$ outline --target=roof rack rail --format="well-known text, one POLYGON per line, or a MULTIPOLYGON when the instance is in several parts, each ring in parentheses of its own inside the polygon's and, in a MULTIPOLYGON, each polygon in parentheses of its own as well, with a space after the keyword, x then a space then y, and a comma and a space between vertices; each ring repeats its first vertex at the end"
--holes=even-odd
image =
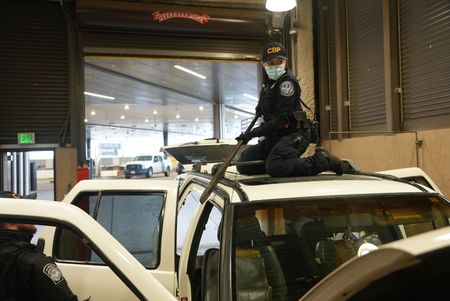
POLYGON ((422 186, 414 182, 406 180, 406 179, 399 178, 395 176, 386 174, 382 174, 374 172, 365 172, 360 170, 358 171, 346 171, 345 174, 361 175, 365 176, 369 176, 387 180, 389 180, 403 183, 408 184, 424 192, 428 192, 428 190, 422 186))

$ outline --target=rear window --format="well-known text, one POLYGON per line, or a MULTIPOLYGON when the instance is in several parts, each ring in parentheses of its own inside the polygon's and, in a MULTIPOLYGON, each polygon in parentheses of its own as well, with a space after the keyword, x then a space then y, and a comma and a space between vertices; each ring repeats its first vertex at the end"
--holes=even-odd
POLYGON ((132 160, 135 161, 150 161, 154 158, 151 156, 137 156, 132 160))
POLYGON ((261 204, 239 205, 235 207, 233 235, 233 267, 237 300, 244 300, 246 296, 240 296, 244 290, 254 290, 261 294, 270 296, 271 300, 297 300, 302 296, 317 282, 352 257, 357 256, 390 242, 449 225, 450 206, 447 201, 435 195, 410 195, 366 196, 303 200, 261 204))
MULTIPOLYGON (((109 232, 140 262, 147 268, 156 268, 159 262, 159 252, 162 215, 162 210, 164 202, 164 193, 130 192, 87 192, 79 195, 73 203, 95 219, 109 232)), ((63 229, 58 229, 57 234, 56 255, 59 260, 65 260, 98 263, 103 263, 99 256, 92 251, 91 249, 69 232, 63 229)))

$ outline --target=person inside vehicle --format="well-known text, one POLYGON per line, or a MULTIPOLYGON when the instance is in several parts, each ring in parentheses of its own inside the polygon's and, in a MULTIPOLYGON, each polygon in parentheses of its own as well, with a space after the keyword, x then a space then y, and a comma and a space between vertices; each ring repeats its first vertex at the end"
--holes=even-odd
POLYGON ((241 141, 246 145, 252 138, 260 137, 258 144, 250 146, 242 152, 238 161, 242 162, 264 160, 264 165, 238 165, 237 169, 240 173, 250 175, 267 173, 273 177, 306 176, 314 175, 327 170, 333 171, 339 175, 343 174, 345 166, 341 160, 322 148, 317 148, 312 156, 300 158, 311 142, 311 130, 307 122, 306 113, 302 110, 300 98, 301 91, 298 81, 287 67, 287 54, 284 45, 278 42, 270 42, 264 46, 262 57, 262 65, 265 71, 264 80, 255 114, 263 117, 263 122, 257 127, 236 137, 236 140, 241 141))
MULTIPOLYGON (((0 222, 0 300, 9 301, 38 301, 42 300, 51 301, 74 301, 78 300, 76 295, 73 294, 68 285, 61 272, 51 257, 48 257, 36 250, 36 246, 30 243, 30 241, 37 230, 36 226, 32 224, 27 224, 0 222)), ((22 198, 20 195, 10 192, 1 192, 0 197, 22 198)))

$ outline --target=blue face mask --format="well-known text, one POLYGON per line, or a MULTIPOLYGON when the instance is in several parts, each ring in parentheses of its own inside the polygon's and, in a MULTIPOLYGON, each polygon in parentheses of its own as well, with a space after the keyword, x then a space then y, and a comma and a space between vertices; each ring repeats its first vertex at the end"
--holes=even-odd
POLYGON ((267 74, 270 79, 275 80, 279 79, 286 71, 285 68, 285 64, 279 64, 281 65, 265 66, 265 70, 267 74))

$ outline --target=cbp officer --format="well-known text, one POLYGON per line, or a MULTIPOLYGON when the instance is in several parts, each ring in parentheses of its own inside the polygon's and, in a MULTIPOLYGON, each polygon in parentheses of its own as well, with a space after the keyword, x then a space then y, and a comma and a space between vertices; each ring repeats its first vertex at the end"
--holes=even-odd
POLYGON ((325 150, 318 148, 313 156, 299 158, 307 149, 311 141, 311 132, 306 119, 306 114, 301 107, 300 97, 301 91, 298 81, 286 66, 287 58, 285 47, 279 42, 271 42, 264 46, 262 57, 262 65, 265 71, 264 80, 255 114, 263 116, 263 122, 247 134, 243 133, 236 138, 245 144, 254 137, 260 137, 258 144, 250 146, 243 151, 239 160, 243 162, 247 161, 264 160, 265 165, 238 165, 237 168, 240 173, 247 174, 258 174, 267 173, 273 177, 304 176, 311 176, 327 170, 334 171, 337 175, 342 175, 344 171, 344 165, 342 161, 325 150))
MULTIPOLYGON (((0 300, 9 301, 52 301, 76 301, 78 297, 73 294, 68 285, 61 272, 51 257, 48 257, 36 250, 36 246, 30 243, 32 237, 36 232, 36 226, 31 224, 0 223, 0 300)), ((0 197, 22 198, 18 194, 10 192, 0 192, 0 197)))

